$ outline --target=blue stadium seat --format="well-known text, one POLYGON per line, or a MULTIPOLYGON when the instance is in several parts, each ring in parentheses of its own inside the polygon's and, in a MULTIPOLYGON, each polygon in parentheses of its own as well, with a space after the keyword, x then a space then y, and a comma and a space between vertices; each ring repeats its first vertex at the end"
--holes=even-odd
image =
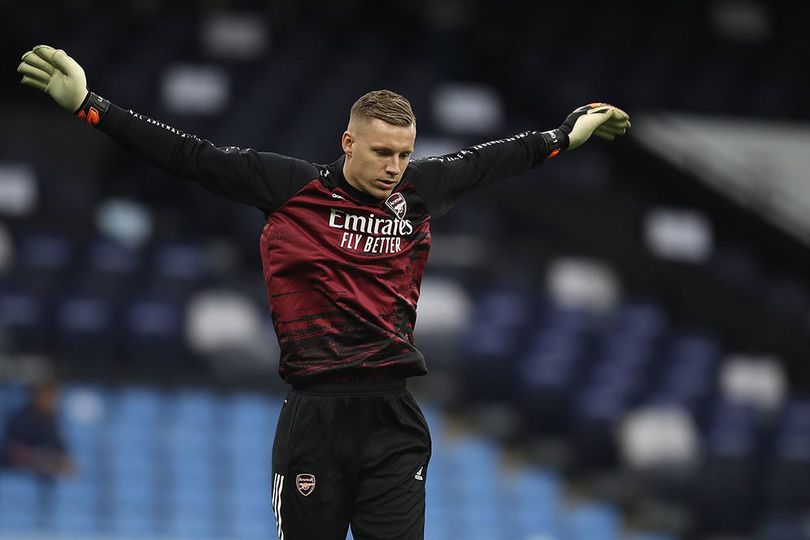
POLYGON ((98 487, 97 483, 81 476, 76 476, 66 479, 60 479, 56 481, 52 487, 52 502, 56 508, 63 508, 80 507, 83 509, 94 509, 98 500, 98 487))
POLYGON ((109 298, 120 296, 123 292, 137 285, 138 271, 141 265, 141 255, 139 250, 124 245, 113 240, 101 238, 93 240, 87 248, 86 257, 86 267, 83 273, 84 284, 92 285, 93 290, 100 292, 109 298))
POLYGON ((712 396, 720 354, 720 347, 716 338, 710 335, 698 334, 681 334, 669 345, 668 364, 663 370, 659 387, 654 390, 655 394, 664 395, 683 406, 694 415, 698 414, 712 396))
POLYGON ((118 424, 147 425, 155 424, 165 419, 167 410, 167 399, 165 393, 154 388, 132 386, 123 388, 119 391, 117 399, 113 400, 112 409, 111 425, 118 424))
POLYGON ((118 422, 106 428, 103 437, 103 447, 114 456, 121 456, 125 458, 129 456, 154 456, 159 447, 159 442, 164 428, 157 424, 152 424, 148 421, 139 422, 131 419, 117 421, 118 422))
POLYGON ((756 514, 756 504, 759 497, 756 464, 758 453, 758 440, 756 411, 749 407, 730 403, 721 400, 713 405, 708 419, 705 437, 705 462, 699 485, 701 504, 699 510, 703 524, 712 530, 741 533, 750 527, 756 514))
POLYGON ((170 344, 177 338, 182 330, 183 316, 181 306, 175 303, 156 298, 143 298, 134 300, 126 314, 126 324, 132 340, 136 343, 148 343, 153 342, 157 344, 163 343, 170 344))
POLYGON ((791 512, 800 509, 810 507, 810 483, 805 480, 810 477, 810 401, 794 400, 787 404, 775 435, 774 453, 770 465, 768 484, 769 499, 776 509, 791 512))
POLYGON ((173 302, 182 302, 197 287, 203 283, 208 274, 208 265, 207 256, 203 247, 195 243, 178 241, 161 243, 155 246, 151 258, 152 270, 147 290, 157 298, 167 299, 173 302))
POLYGON ((567 537, 571 540, 618 540, 620 536, 619 516, 617 510, 610 506, 596 503, 588 503, 575 508, 566 515, 566 528, 568 532, 567 537))
POLYGON ((24 504, 36 505, 40 496, 40 485, 35 476, 29 474, 18 472, 4 471, 0 476, 0 504, 8 504, 12 501, 18 502, 24 504))
POLYGON ((53 507, 50 521, 52 530, 60 537, 73 538, 86 538, 96 536, 100 531, 100 522, 95 505, 78 505, 58 504, 53 507))
POLYGON ((198 281, 204 276, 207 265, 207 256, 204 249, 198 244, 175 242, 157 246, 154 255, 154 270, 158 277, 176 280, 198 281))
POLYGON ((16 275, 21 285, 28 289, 45 293, 51 292, 59 288, 64 282, 64 278, 74 261, 74 246, 67 238, 55 233, 32 233, 22 235, 18 238, 16 275))
POLYGON ((89 536, 97 532, 99 525, 98 513, 99 491, 96 482, 84 477, 80 476, 76 478, 71 478, 57 481, 53 487, 53 496, 51 500, 51 524, 54 531, 60 534, 78 536, 89 536))
POLYGON ((504 399, 514 394, 512 384, 517 367, 517 355, 520 335, 525 332, 531 314, 535 308, 534 303, 522 293, 495 290, 484 293, 469 324, 468 330, 462 340, 461 347, 464 358, 463 369, 464 383, 468 394, 480 400, 504 399), (494 372, 498 372, 498 378, 491 377, 494 372))
POLYGON ((173 477, 168 488, 165 492, 168 502, 176 507, 187 508, 200 508, 212 510, 218 499, 220 491, 219 484, 215 480, 212 474, 206 473, 196 477, 185 478, 173 477))
POLYGON ((655 337, 662 335, 666 331, 668 324, 667 317, 662 306, 651 302, 631 302, 622 305, 617 311, 614 319, 615 323, 614 331, 625 332, 631 333, 638 336, 655 337))
POLYGON ((167 526, 167 534, 172 538, 180 540, 192 540, 208 538, 213 538, 219 532, 220 526, 212 508, 207 510, 203 508, 191 508, 175 507, 170 513, 167 526))
POLYGON ((5 420, 6 415, 20 409, 28 401, 29 391, 26 385, 14 383, 5 382, 0 385, 0 411, 3 415, 1 420, 5 420))
POLYGON ((500 457, 500 453, 498 447, 491 441, 485 438, 476 436, 468 436, 457 440, 450 450, 455 461, 459 473, 465 475, 469 473, 487 474, 492 473, 497 470, 500 457))
POLYGON ((283 398, 266 396, 254 394, 235 394, 223 403, 223 424, 229 427, 233 437, 243 433, 251 434, 255 432, 262 433, 274 433, 283 398))
POLYGON ((114 535, 121 536, 125 538, 141 538, 153 536, 160 530, 160 525, 157 518, 153 502, 149 504, 135 504, 131 503, 123 504, 119 503, 114 506, 111 513, 107 518, 106 529, 114 535))
POLYGON ((21 473, 2 471, 0 475, 0 529, 22 533, 28 531, 32 531, 42 527, 45 521, 44 494, 41 490, 43 488, 32 475, 21 473))
POLYGON ((626 387, 622 386, 624 382, 613 383, 609 380, 606 384, 585 390, 577 398, 576 404, 572 417, 572 429, 584 462, 594 465, 609 466, 616 462, 616 443, 614 434, 619 422, 631 404, 631 396, 626 387))
POLYGON ((763 518, 759 527, 757 538, 761 540, 806 540, 808 537, 805 519, 801 512, 787 512, 771 511, 763 518))
POLYGON ((46 297, 33 291, 17 286, 8 289, 0 287, 0 329, 9 335, 10 346, 18 350, 38 350, 48 345, 52 335, 48 319, 46 297))
POLYGON ((275 523, 271 506, 269 492, 265 491, 264 497, 260 498, 250 497, 237 494, 225 502, 224 527, 227 532, 226 538, 253 540, 272 538, 276 535, 275 523))
POLYGON ((676 540, 676 537, 674 535, 663 533, 648 533, 637 533, 629 536, 627 540, 676 540))
POLYGON ((225 453, 231 461, 233 466, 238 466, 238 463, 243 462, 255 463, 258 462, 266 462, 271 454, 273 439, 273 433, 269 432, 265 433, 250 434, 245 432, 233 433, 228 439, 223 440, 225 453))
POLYGON ((59 304, 56 314, 57 343, 70 357, 72 361, 82 363, 108 361, 117 344, 113 336, 114 320, 114 307, 105 299, 97 295, 81 294, 75 294, 67 297, 59 304))
POLYGON ((171 401, 171 419, 177 425, 189 428, 207 428, 211 427, 220 420, 222 405, 221 400, 210 392, 191 390, 176 392, 171 401))
POLYGON ((181 426, 169 425, 161 434, 161 443, 169 459, 176 458, 181 461, 190 460, 208 459, 219 442, 211 424, 208 428, 196 428, 185 425, 181 426))
POLYGON ((180 496, 191 494, 196 497, 194 492, 198 491, 213 490, 217 489, 216 474, 213 465, 213 460, 195 465, 173 462, 169 463, 170 485, 169 496, 180 496))
POLYGON ((139 454, 135 453, 131 454, 110 453, 107 457, 107 472, 112 482, 116 484, 129 485, 154 484, 161 468, 156 455, 139 454))
POLYGON ((507 491, 505 495, 505 502, 511 513, 514 529, 514 537, 519 538, 544 537, 555 538, 559 536, 559 516, 562 512, 561 501, 561 480, 556 474, 546 471, 525 467, 512 472, 507 478, 507 491))
POLYGON ((249 463, 233 469, 228 483, 230 488, 231 497, 236 498, 243 496, 247 499, 264 500, 268 495, 271 485, 270 474, 268 470, 268 462, 266 458, 263 462, 249 463))

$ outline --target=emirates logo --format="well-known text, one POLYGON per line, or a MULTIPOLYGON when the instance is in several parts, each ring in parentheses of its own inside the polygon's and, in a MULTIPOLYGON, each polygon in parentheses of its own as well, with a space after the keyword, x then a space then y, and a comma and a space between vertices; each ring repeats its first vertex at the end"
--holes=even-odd
POLYGON ((395 214, 398 219, 403 219, 407 213, 407 204, 406 200, 402 194, 398 192, 393 194, 387 198, 385 203, 388 208, 395 214))
POLYGON ((310 495, 314 490, 316 481, 314 474, 304 473, 302 474, 298 474, 296 478, 296 486, 299 492, 305 497, 310 495))

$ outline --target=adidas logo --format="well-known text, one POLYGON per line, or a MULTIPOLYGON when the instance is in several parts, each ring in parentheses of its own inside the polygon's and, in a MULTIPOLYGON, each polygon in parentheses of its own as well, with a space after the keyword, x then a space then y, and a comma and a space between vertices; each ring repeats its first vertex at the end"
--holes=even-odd
POLYGON ((413 477, 417 480, 423 481, 424 479, 422 475, 423 469, 423 467, 420 467, 420 468, 413 477))

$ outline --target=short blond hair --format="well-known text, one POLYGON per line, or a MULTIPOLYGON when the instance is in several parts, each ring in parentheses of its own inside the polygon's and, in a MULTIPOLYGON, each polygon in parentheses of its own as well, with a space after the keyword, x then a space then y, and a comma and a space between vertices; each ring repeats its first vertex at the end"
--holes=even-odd
POLYGON ((389 90, 383 89, 369 92, 358 99, 351 108, 350 119, 360 117, 367 119, 377 118, 387 123, 397 126, 407 127, 415 124, 416 119, 410 103, 406 97, 389 90))

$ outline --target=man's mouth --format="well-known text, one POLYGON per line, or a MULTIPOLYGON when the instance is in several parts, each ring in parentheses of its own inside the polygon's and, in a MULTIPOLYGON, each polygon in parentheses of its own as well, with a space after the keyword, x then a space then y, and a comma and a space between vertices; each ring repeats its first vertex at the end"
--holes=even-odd
POLYGON ((396 185, 397 184, 397 180, 376 179, 376 182, 386 188, 390 188, 396 185))

